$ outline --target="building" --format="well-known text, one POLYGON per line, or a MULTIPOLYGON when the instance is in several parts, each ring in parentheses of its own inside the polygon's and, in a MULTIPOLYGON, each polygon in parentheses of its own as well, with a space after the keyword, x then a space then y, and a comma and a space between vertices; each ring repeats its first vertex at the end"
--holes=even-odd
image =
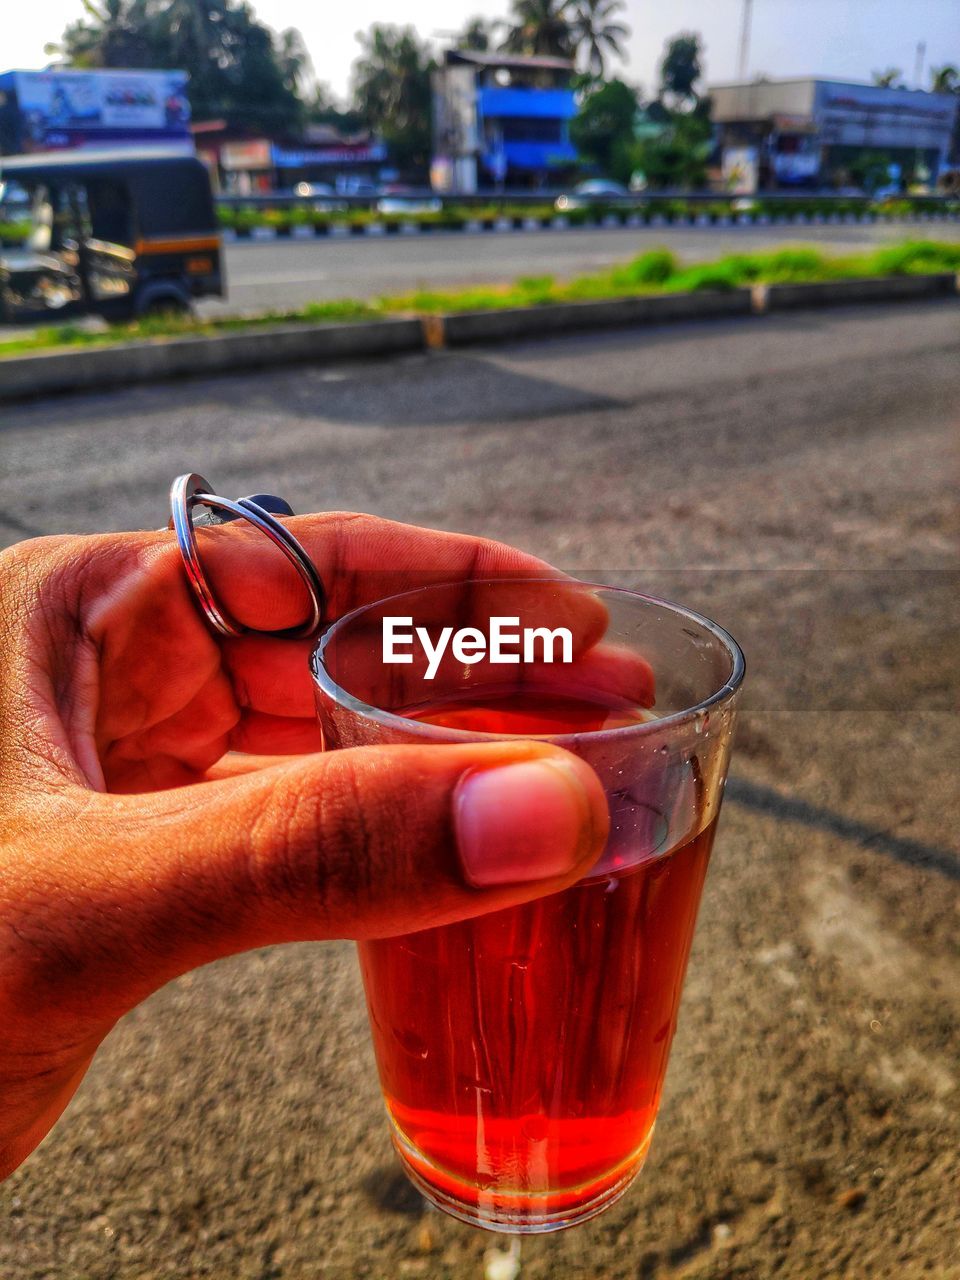
POLYGON ((847 184, 866 161, 884 161, 906 179, 934 183, 948 156, 959 99, 954 95, 811 78, 711 85, 709 91, 724 173, 738 191, 802 186, 823 187, 847 184))
POLYGON ((52 68, 41 71, 10 71, 0 75, 0 155, 70 149, 156 145, 179 147, 192 154, 193 146, 189 128, 190 108, 186 94, 187 74, 181 71, 126 70, 79 70, 52 68))
POLYGON ((230 194, 244 195, 294 189, 299 183, 326 184, 337 190, 348 193, 360 184, 374 184, 388 177, 393 172, 384 168, 388 160, 387 149, 381 140, 366 133, 344 135, 330 125, 309 124, 299 138, 277 140, 230 127, 224 120, 197 122, 191 126, 198 154, 207 165, 219 189, 230 194))
POLYGON ((431 178, 434 189, 461 193, 506 186, 539 186, 561 178, 575 163, 578 155, 569 138, 569 123, 577 111, 572 81, 574 66, 568 59, 542 56, 523 56, 481 51, 446 50, 442 65, 433 72, 433 158, 431 178))

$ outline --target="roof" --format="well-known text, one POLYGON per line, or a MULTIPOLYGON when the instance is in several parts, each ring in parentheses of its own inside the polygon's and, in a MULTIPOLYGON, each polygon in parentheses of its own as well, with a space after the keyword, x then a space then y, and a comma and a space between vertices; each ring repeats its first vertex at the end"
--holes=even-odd
POLYGON ((505 53, 469 50, 450 49, 445 51, 445 59, 448 64, 461 62, 483 67, 511 69, 541 69, 565 71, 573 71, 574 61, 564 58, 542 55, 522 55, 505 53))
POLYGON ((70 150, 58 152, 38 153, 0 157, 0 174, 7 176, 29 177, 33 172, 58 173, 65 178, 73 175, 89 177, 141 173, 146 169, 180 168, 186 166, 203 169, 202 162, 193 154, 174 148, 161 148, 138 149, 135 153, 129 149, 95 150, 70 150))
POLYGON ((194 159, 193 154, 175 146, 140 147, 134 152, 130 147, 114 148, 68 149, 50 152, 34 152, 0 157, 0 163, 5 168, 27 168, 37 165, 60 167, 69 167, 73 165, 97 165, 111 163, 123 164, 135 162, 139 164, 174 159, 194 159))
POLYGON ((932 96, 940 96, 932 90, 920 87, 906 86, 882 86, 869 81, 823 75, 806 75, 786 77, 768 77, 750 80, 709 82, 707 89, 708 94, 711 90, 750 89, 767 86, 775 88, 804 84, 823 84, 838 87, 861 89, 876 89, 880 91, 888 91, 892 88, 905 93, 923 93, 932 96))

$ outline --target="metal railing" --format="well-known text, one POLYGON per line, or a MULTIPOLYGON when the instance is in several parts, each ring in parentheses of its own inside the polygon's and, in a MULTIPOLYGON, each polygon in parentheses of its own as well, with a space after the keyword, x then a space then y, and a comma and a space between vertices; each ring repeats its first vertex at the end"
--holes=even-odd
POLYGON ((843 205, 868 205, 890 201, 908 201, 933 208, 957 202, 959 195, 938 193, 919 195, 905 193, 877 196, 866 193, 844 193, 833 190, 775 190, 746 195, 717 191, 659 190, 631 192, 624 195, 582 196, 568 188, 490 190, 467 194, 436 192, 429 188, 408 189, 401 193, 300 195, 289 191, 245 194, 218 193, 216 202, 224 208, 251 209, 319 208, 332 211, 355 209, 376 211, 382 201, 412 205, 430 202, 438 209, 553 205, 559 197, 565 196, 579 204, 641 209, 651 205, 681 201, 693 205, 746 202, 753 203, 820 201, 843 205))

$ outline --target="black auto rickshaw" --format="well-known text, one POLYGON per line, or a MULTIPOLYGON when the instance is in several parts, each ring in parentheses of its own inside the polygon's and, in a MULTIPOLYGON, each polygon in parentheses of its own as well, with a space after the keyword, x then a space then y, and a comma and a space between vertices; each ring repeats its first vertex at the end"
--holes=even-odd
POLYGON ((0 183, 29 198, 29 233, 22 244, 0 247, 0 318, 6 322, 93 312, 113 320, 171 311, 188 311, 197 297, 224 294, 221 239, 207 170, 198 158, 164 150, 134 156, 128 151, 93 151, 0 157, 0 183))

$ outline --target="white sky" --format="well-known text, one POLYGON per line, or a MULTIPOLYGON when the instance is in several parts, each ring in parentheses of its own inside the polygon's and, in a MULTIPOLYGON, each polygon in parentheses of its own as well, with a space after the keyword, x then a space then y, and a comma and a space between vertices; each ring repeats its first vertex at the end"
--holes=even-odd
MULTIPOLYGON (((816 74, 867 80, 874 69, 898 66, 913 84, 917 43, 926 41, 926 68, 946 62, 960 64, 960 5, 957 0, 755 0, 749 72, 776 76, 816 74)), ((351 63, 358 53, 354 34, 374 22, 413 23, 424 36, 460 27, 470 15, 503 16, 509 0, 405 0, 356 0, 344 5, 317 0, 253 0, 259 17, 273 28, 298 27, 303 34, 318 77, 340 94, 345 93, 351 63)), ((657 67, 666 39, 682 30, 700 31, 705 43, 708 77, 720 81, 735 77, 742 0, 627 0, 626 21, 633 28, 624 75, 652 92, 657 80, 657 67)), ((81 0, 46 0, 14 10, 13 0, 5 0, 0 55, 0 69, 44 67, 48 59, 42 50, 46 42, 58 39, 67 23, 82 14, 81 0)))

